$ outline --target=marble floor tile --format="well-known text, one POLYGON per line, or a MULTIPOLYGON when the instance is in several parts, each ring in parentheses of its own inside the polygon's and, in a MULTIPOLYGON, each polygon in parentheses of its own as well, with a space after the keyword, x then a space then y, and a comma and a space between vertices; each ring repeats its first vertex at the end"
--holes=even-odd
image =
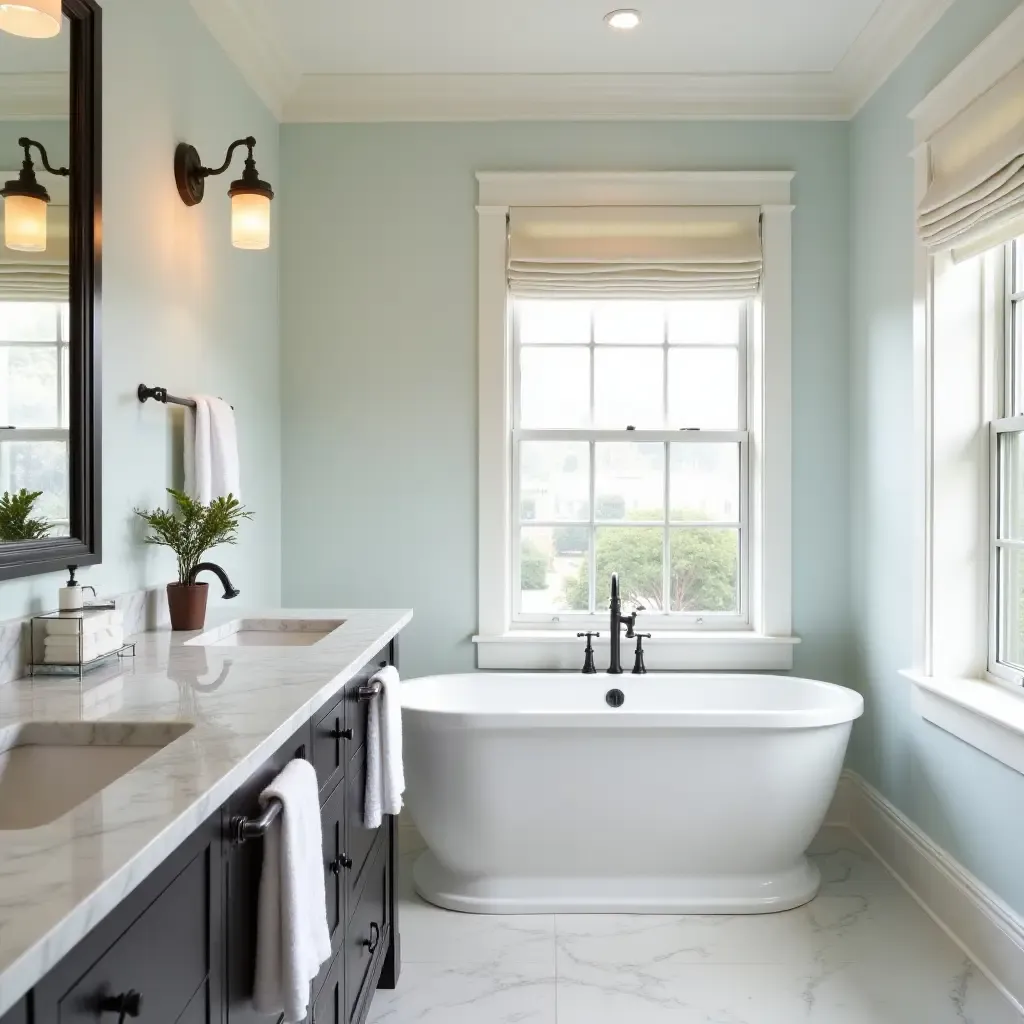
POLYGON ((798 1020, 818 1024, 1020 1024, 1020 1019, 995 989, 967 960, 960 957, 932 965, 927 979, 913 973, 909 976, 861 964, 823 965, 687 965, 618 970, 573 966, 567 973, 560 970, 557 987, 557 1024, 795 1024, 798 1020))
POLYGON ((831 886, 855 883, 865 888, 879 886, 900 885, 862 841, 846 828, 826 825, 815 839, 808 852, 809 858, 819 867, 822 879, 822 891, 827 891, 831 886))
POLYGON ((901 888, 863 890, 855 884, 835 885, 804 907, 776 914, 720 916, 557 915, 556 926, 559 965, 574 963, 595 967, 668 964, 796 964, 818 962, 832 964, 856 961, 903 960, 946 952, 953 944, 901 888))
POLYGON ((537 965, 523 964, 512 967, 489 964, 465 965, 448 965, 408 963, 403 965, 399 986, 393 991, 380 990, 375 994, 366 1024, 511 1024, 555 1024, 556 1016, 554 975, 550 969, 537 965))

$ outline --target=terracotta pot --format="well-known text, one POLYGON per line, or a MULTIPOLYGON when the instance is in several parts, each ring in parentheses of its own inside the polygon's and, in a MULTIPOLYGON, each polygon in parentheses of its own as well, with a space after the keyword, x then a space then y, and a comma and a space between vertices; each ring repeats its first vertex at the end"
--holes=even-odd
POLYGON ((167 584, 167 594, 171 628, 176 631, 189 631, 203 629, 205 621, 209 584, 199 583, 189 585, 178 583, 167 584))

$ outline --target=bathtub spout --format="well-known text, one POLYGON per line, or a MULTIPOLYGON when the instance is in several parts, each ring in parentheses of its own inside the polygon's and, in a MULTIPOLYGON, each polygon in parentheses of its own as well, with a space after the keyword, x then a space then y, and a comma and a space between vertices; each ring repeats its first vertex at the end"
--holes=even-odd
POLYGON ((611 580, 610 623, 610 662, 608 670, 608 674, 622 674, 621 655, 621 642, 620 629, 623 624, 627 627, 626 638, 632 638, 636 635, 634 631, 638 612, 646 610, 641 605, 637 605, 634 611, 629 615, 622 615, 621 608, 618 574, 613 572, 611 580))

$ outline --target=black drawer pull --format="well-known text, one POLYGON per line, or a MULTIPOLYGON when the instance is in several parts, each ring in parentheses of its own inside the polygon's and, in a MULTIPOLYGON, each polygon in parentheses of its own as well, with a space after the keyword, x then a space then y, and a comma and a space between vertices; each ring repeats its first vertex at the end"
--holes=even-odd
POLYGON ((368 948, 368 952, 372 955, 375 951, 380 941, 380 926, 373 921, 370 926, 370 938, 363 940, 362 944, 368 948))
POLYGON ((342 729, 334 728, 329 733, 330 738, 337 740, 341 739, 350 740, 353 738, 353 730, 349 728, 342 729))
POLYGON ((119 1013, 119 1024, 123 1024, 127 1017, 138 1018, 141 1012, 142 1000, 141 994, 134 990, 130 990, 116 996, 103 998, 100 1003, 100 1012, 105 1013, 119 1013))
POLYGON ((330 869, 335 875, 339 875, 342 868, 350 870, 353 865, 352 859, 343 853, 330 862, 330 869))

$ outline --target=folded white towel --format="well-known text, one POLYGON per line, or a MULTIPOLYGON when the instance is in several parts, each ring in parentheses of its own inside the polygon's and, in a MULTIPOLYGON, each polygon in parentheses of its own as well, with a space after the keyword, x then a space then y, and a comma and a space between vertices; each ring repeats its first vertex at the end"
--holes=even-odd
POLYGON ((123 612, 116 609, 91 612, 67 612, 58 617, 44 619, 47 636, 75 636, 104 631, 123 624, 123 612))
POLYGON ((318 783, 314 767, 304 760, 292 760, 260 796, 264 807, 272 800, 280 800, 284 808, 264 838, 263 861, 259 897, 255 975, 253 1003, 258 1012, 268 1014, 284 1013, 285 1024, 295 1024, 306 1017, 311 983, 332 952, 327 921, 322 856, 322 841, 318 783))
POLYGON ((374 675, 371 681, 379 680, 383 686, 380 695, 371 701, 368 713, 366 744, 367 767, 364 806, 364 826, 372 830, 381 826, 383 814, 398 814, 402 808, 402 797, 405 787, 402 745, 400 678, 395 666, 386 666, 374 675))
POLYGON ((185 490, 202 503, 208 504, 215 498, 230 494, 240 499, 240 473, 236 427, 234 413, 229 404, 218 398, 202 395, 191 396, 196 403, 195 412, 187 412, 185 419, 184 457, 185 471, 185 490))
POLYGON ((116 650, 124 645, 123 627, 119 626, 104 631, 86 634, 81 637, 67 635, 47 636, 44 642, 44 664, 78 664, 79 660, 87 662, 116 650))

